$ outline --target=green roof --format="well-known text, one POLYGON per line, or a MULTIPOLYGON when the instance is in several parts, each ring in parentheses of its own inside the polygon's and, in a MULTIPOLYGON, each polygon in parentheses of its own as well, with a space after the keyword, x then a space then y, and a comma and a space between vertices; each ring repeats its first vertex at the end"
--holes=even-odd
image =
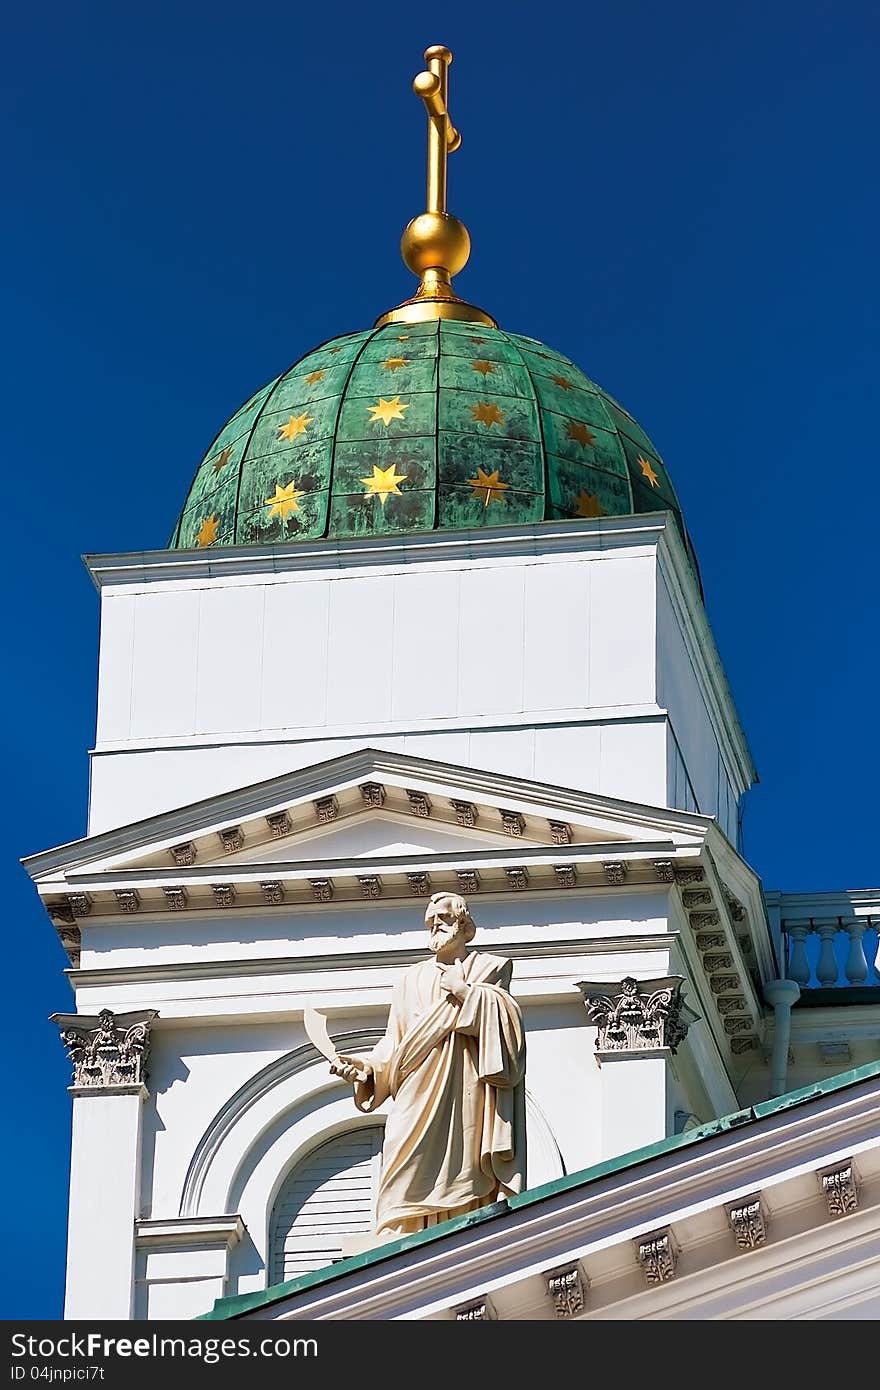
POLYGON ((216 436, 198 468, 168 548, 271 544, 324 537, 339 539, 448 528, 463 529, 568 518, 672 511, 692 557, 678 500, 658 451, 634 419, 565 356, 532 339, 474 323, 440 320, 413 324, 396 323, 335 338, 312 351, 246 401, 216 436))
POLYGON ((331 1281, 420 1245, 427 1244, 485 1221, 501 1219, 510 1211, 535 1204, 679 1149, 712 1139, 723 1133, 880 1076, 880 1061, 874 1061, 716 1119, 694 1129, 623 1154, 466 1214, 446 1221, 259 1291, 217 1299, 212 1309, 192 1320, 222 1320, 238 1316, 331 1281))

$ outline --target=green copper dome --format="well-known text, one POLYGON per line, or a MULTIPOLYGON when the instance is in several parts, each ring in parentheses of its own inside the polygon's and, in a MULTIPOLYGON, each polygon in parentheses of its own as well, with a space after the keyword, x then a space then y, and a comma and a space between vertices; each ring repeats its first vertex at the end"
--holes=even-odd
POLYGON ((671 510, 692 556, 676 494, 656 449, 634 419, 564 356, 531 339, 478 323, 443 320, 393 324, 340 337, 315 349, 249 399, 223 427, 200 464, 169 543, 170 548, 269 544, 326 537, 337 539, 446 528, 464 528, 671 510))

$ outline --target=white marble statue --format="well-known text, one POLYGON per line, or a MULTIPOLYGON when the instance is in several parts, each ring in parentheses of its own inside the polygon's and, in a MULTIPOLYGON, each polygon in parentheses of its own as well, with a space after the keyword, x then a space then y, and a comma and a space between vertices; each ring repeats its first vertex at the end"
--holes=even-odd
POLYGON ((363 1112, 373 1111, 391 1096, 393 1103, 385 1128, 376 1227, 377 1236, 405 1235, 521 1191, 525 1180, 525 1043, 521 1011, 509 991, 512 961, 468 947, 476 929, 464 899, 456 894, 434 893, 425 911, 431 957, 408 968, 393 989, 387 1032, 370 1053, 361 1057, 339 1055, 330 1071, 353 1083, 355 1103, 363 1112))

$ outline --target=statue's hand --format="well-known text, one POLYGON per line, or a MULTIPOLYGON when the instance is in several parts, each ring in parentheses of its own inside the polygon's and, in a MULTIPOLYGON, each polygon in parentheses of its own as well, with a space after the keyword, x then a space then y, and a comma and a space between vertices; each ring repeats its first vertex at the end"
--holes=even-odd
POLYGON ((368 1080, 373 1074, 373 1069, 370 1063, 361 1058, 339 1054, 335 1062, 330 1063, 331 1074, 340 1076, 343 1080, 351 1082, 368 1080))
POLYGON ((465 978, 461 961, 457 960, 449 964, 439 963, 441 974, 441 988, 448 996, 460 1003, 464 1002, 469 987, 465 978))

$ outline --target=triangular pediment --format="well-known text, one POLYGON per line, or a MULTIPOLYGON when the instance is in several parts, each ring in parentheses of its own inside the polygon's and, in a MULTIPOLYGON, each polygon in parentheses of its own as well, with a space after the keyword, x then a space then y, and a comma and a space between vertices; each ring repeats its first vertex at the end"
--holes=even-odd
POLYGON ((586 882, 594 871, 615 881, 612 863, 641 858, 649 863, 700 850, 711 823, 707 818, 612 799, 513 777, 384 752, 363 750, 218 796, 33 857, 25 865, 49 905, 104 895, 110 912, 160 906, 181 891, 208 907, 212 894, 237 893, 236 903, 271 903, 321 891, 363 893, 422 891, 437 881, 478 875, 484 888, 537 886, 541 881, 586 882))

